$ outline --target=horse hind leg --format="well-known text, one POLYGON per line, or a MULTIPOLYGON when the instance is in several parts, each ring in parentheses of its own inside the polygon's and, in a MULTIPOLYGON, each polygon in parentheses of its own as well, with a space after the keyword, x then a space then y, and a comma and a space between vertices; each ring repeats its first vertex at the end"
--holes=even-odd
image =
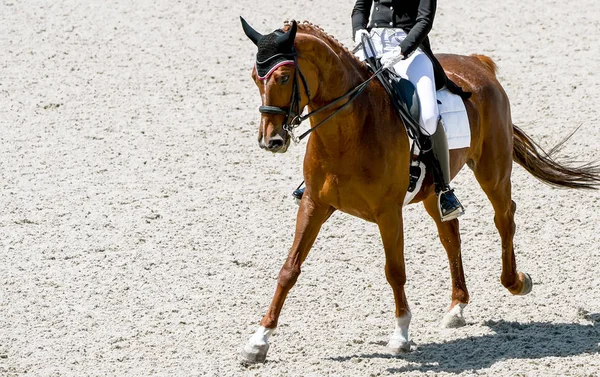
POLYGON ((510 176, 512 168, 512 154, 506 158, 500 159, 495 159, 495 161, 486 163, 482 158, 473 168, 477 180, 490 201, 493 207, 495 213, 494 218, 495 225, 501 238, 502 248, 502 265, 501 282, 508 291, 514 295, 525 295, 531 292, 532 288, 532 280, 528 274, 521 272, 517 272, 513 241, 515 232, 514 214, 516 210, 516 204, 511 198, 511 183, 510 176))
POLYGON ((502 267, 501 282, 513 295, 525 295, 531 292, 533 284, 529 274, 522 272, 517 272, 513 241, 515 232, 514 214, 516 210, 516 203, 509 199, 510 205, 505 205, 501 206, 502 210, 495 210, 494 222, 502 238, 502 267))
POLYGON ((456 219, 442 223, 439 211, 437 207, 437 195, 430 195, 424 202, 425 209, 435 222, 437 227, 440 240, 446 251, 448 258, 452 283, 452 301, 448 312, 444 315, 441 325, 446 328, 456 328, 464 326, 466 322, 463 315, 463 311, 469 300, 469 296, 465 281, 461 253, 461 243, 459 229, 459 221, 456 219))

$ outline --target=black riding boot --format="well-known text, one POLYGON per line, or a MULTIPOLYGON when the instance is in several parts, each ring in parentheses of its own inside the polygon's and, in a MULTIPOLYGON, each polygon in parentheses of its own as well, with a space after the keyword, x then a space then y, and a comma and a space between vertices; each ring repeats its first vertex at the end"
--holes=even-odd
POLYGON ((438 206, 441 216, 441 221, 447 221, 452 220, 464 214, 464 209, 452 190, 449 185, 450 181, 450 165, 449 152, 446 134, 440 119, 436 132, 430 136, 422 136, 421 144, 424 151, 423 158, 428 167, 432 169, 436 193, 438 196, 438 206))
POLYGON ((298 206, 303 196, 305 189, 306 188, 301 186, 305 183, 303 181, 298 187, 297 189, 293 191, 292 196, 293 196, 296 203, 298 206))
POLYGON ((292 196, 293 196, 296 203, 299 204, 303 196, 305 189, 304 187, 300 188, 299 188, 293 191, 292 196))

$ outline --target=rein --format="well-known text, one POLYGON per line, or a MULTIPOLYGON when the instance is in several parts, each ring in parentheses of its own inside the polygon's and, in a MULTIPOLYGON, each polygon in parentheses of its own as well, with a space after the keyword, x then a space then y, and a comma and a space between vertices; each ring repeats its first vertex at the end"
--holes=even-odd
POLYGON ((383 67, 379 69, 370 77, 355 87, 345 94, 333 100, 326 105, 303 116, 299 115, 300 111, 300 89, 298 83, 298 76, 301 79, 307 94, 309 104, 311 100, 310 91, 305 78, 297 62, 297 54, 294 50, 293 55, 295 70, 292 93, 290 100, 290 106, 286 108, 264 105, 259 107, 259 112, 268 114, 283 115, 287 116, 284 122, 283 128, 294 142, 298 143, 312 132, 341 111, 362 93, 367 86, 377 75, 383 71, 383 67), (293 132, 302 122, 344 100, 348 98, 348 101, 339 107, 330 115, 298 137, 295 136, 293 132))

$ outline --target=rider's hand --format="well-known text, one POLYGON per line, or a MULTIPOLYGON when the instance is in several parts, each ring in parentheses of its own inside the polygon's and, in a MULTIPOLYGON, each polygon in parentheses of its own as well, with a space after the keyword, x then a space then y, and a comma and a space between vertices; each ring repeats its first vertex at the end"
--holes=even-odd
POLYGON ((397 63, 405 58, 401 51, 400 47, 399 46, 390 51, 385 53, 381 56, 380 61, 383 67, 387 69, 391 68, 397 63))
POLYGON ((362 35, 366 35, 369 36, 369 32, 367 30, 363 29, 358 29, 360 30, 357 30, 354 36, 354 43, 355 47, 362 42, 362 35))

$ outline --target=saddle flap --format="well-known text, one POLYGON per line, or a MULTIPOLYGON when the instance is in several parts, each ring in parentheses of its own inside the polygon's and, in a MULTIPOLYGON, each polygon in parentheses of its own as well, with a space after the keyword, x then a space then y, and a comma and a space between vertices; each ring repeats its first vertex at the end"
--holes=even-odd
POLYGON ((410 114, 412 118, 418 122, 420 118, 420 107, 418 95, 415 86, 408 80, 398 76, 393 78, 393 83, 394 91, 396 95, 400 96, 400 101, 406 108, 410 114))
POLYGON ((419 124, 420 114, 420 107, 418 95, 415 86, 409 81, 401 77, 391 70, 384 70, 378 77, 388 93, 393 104, 403 121, 410 138, 417 139, 421 133, 419 124))

